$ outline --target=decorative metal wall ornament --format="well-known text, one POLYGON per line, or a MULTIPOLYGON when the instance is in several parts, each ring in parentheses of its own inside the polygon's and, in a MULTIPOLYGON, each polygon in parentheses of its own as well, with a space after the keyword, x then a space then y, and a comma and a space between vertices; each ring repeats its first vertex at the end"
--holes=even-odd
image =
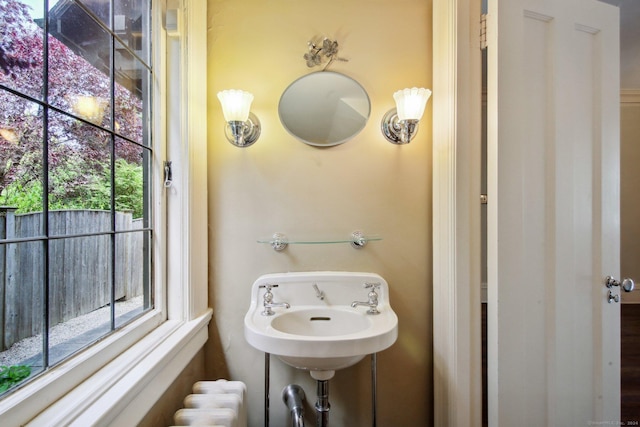
POLYGON ((349 60, 338 57, 338 42, 327 38, 323 38, 321 46, 312 40, 308 42, 309 52, 303 55, 308 67, 311 68, 322 65, 326 60, 326 63, 322 69, 323 71, 327 69, 330 64, 335 60, 346 62, 349 60))

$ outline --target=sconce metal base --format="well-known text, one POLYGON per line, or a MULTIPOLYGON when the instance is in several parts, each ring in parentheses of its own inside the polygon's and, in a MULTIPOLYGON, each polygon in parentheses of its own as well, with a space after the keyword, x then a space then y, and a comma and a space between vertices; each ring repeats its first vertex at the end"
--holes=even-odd
POLYGON ((386 139, 391 143, 400 145, 409 143, 413 138, 417 132, 418 128, 418 120, 404 120, 402 121, 398 120, 397 109, 393 108, 385 114, 381 122, 381 130, 386 139))
POLYGON ((227 122, 225 129, 225 135, 229 142, 238 147, 247 147, 256 142, 260 135, 261 131, 261 127, 260 122, 257 117, 253 113, 249 113, 249 116, 246 122, 238 121, 233 121, 227 122))

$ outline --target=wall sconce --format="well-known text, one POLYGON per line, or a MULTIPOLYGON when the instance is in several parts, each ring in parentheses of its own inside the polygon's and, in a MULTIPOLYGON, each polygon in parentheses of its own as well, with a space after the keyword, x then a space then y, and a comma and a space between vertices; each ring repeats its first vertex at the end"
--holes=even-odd
POLYGON ((250 107, 254 97, 251 93, 240 90, 231 89, 222 91, 217 94, 218 98, 221 102, 224 116, 227 123, 225 130, 225 134, 228 140, 234 145, 240 147, 247 147, 253 144, 259 138, 261 131, 260 122, 256 116, 250 112, 250 107))
POLYGON ((396 103, 396 107, 388 111, 382 119, 381 128, 383 134, 388 141, 394 144, 406 144, 410 142, 417 132, 419 120, 421 119, 427 102, 431 95, 431 90, 423 88, 407 88, 398 91, 393 94, 396 103))

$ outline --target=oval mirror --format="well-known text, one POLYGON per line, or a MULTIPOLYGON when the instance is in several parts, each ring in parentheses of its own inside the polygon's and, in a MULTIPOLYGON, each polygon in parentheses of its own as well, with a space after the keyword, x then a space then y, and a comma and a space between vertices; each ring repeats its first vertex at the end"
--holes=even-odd
POLYGON ((316 146, 332 146, 346 142, 360 132, 365 126, 369 117, 371 108, 369 98, 363 87, 356 81, 351 78, 339 73, 328 71, 319 71, 304 76, 296 80, 286 89, 281 97, 278 108, 280 120, 287 131, 295 137, 308 144, 316 146))

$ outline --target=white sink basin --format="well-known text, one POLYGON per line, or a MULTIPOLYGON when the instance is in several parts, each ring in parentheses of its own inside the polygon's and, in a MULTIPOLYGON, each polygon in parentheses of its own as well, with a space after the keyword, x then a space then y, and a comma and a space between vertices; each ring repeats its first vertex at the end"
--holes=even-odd
POLYGON ((348 311, 338 308, 313 308, 309 309, 304 309, 288 311, 279 315, 272 319, 271 323, 271 327, 277 331, 285 333, 304 336, 325 337, 329 337, 353 334, 362 332, 371 327, 372 323, 369 318, 354 310, 348 311))
POLYGON ((377 353, 391 346, 397 339, 398 318, 389 305, 388 284, 381 276, 371 273, 331 272, 271 274, 262 276, 253 284, 251 295, 251 305, 245 317, 245 338, 250 345, 257 349, 277 356, 286 363, 297 368, 308 370, 315 379, 330 379, 335 371, 355 364, 368 354, 377 353), (365 289, 364 283, 375 283, 378 296, 378 314, 367 314, 368 306, 351 307, 354 301, 367 302, 370 289, 365 289), (271 289, 274 303, 288 303, 289 307, 272 307, 273 315, 264 315, 264 297, 267 285, 278 285, 271 289))

